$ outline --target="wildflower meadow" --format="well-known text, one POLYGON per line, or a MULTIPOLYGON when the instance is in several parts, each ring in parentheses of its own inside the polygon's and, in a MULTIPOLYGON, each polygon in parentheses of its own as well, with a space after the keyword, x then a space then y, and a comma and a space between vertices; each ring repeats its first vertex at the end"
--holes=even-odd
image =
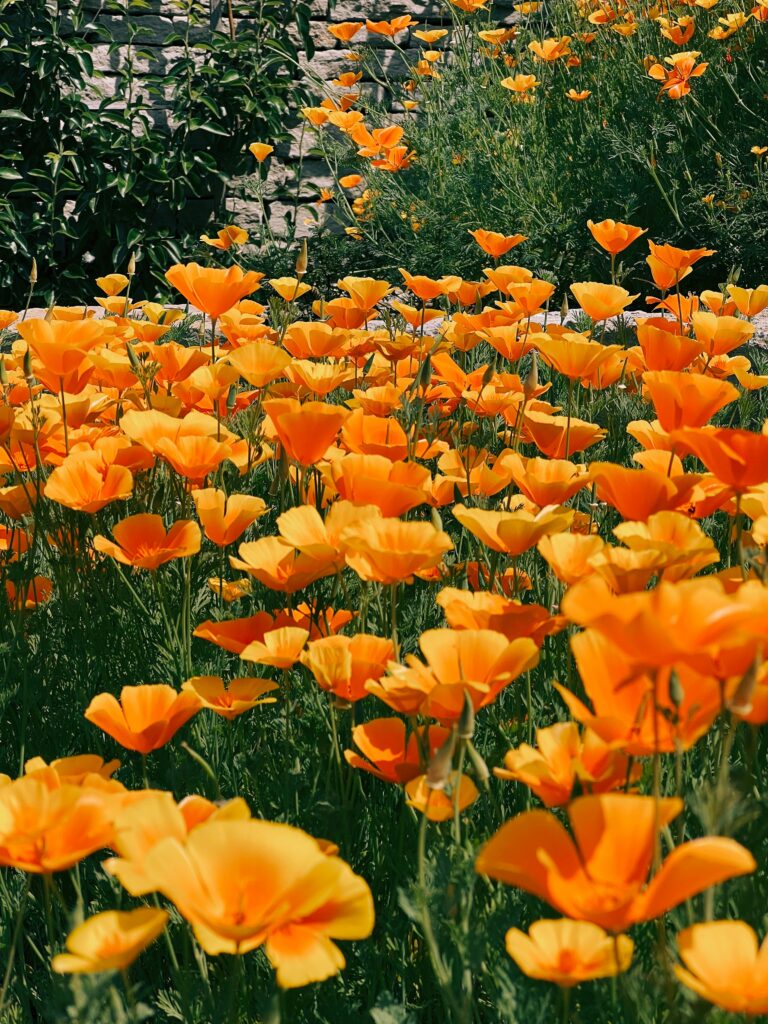
MULTIPOLYGON (((768 332, 768 264, 745 219, 764 202, 768 141, 761 74, 768 5, 742 10, 721 0, 645 5, 626 0, 527 1, 497 12, 491 0, 444 0, 440 23, 397 12, 329 24, 351 69, 329 82, 301 79, 315 96, 286 128, 305 137, 334 180, 298 196, 291 230, 281 237, 270 223, 263 188, 279 155, 280 132, 246 147, 261 214, 256 230, 218 220, 174 262, 116 243, 117 260, 85 276, 50 245, 44 271, 33 256, 0 321, 0 1019, 9 1024, 723 1024, 768 1017, 768 332), (642 189, 630 178, 603 179, 583 162, 623 99, 637 95, 628 119, 664 141, 642 189), (574 163, 574 181, 552 186, 549 222, 543 191, 523 203, 516 171, 531 140, 531 167, 543 166, 542 131, 552 133, 548 160, 574 163), (703 201, 690 167, 715 150, 721 130, 730 135, 703 201), (482 106, 484 143, 455 130, 482 106), (738 101, 749 113, 728 127, 709 115, 738 101), (424 45, 415 66, 400 42, 407 31, 424 45)), ((237 33, 235 0, 219 48, 237 33)))

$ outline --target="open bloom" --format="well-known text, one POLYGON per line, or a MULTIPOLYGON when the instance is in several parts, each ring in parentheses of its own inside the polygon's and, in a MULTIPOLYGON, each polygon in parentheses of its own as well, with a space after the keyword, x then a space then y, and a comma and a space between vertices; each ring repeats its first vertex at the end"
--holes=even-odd
POLYGON ((591 282, 572 283, 571 289, 577 301, 586 314, 594 321, 602 321, 618 315, 633 301, 638 298, 638 294, 631 296, 627 290, 615 285, 591 282))
POLYGON ((200 551, 201 537, 199 526, 192 520, 179 520, 166 531, 161 515, 139 514, 123 519, 112 528, 113 541, 101 535, 96 535, 93 542, 95 550, 111 556, 118 562, 138 568, 154 570, 161 565, 177 558, 189 557, 200 551))
POLYGON ((332 939, 359 939, 369 936, 374 922, 373 902, 368 885, 337 857, 327 855, 315 838, 287 824, 253 820, 230 821, 213 819, 191 830, 184 843, 177 838, 167 838, 154 845, 144 858, 144 872, 155 890, 166 896, 192 925, 198 942, 208 954, 242 954, 263 945, 277 973, 277 983, 285 989, 325 980, 343 968, 346 960, 332 939))
POLYGON ((614 256, 621 252, 648 230, 609 219, 596 223, 591 220, 587 220, 587 225, 592 235, 601 247, 614 256))
POLYGON ((321 459, 334 440, 345 419, 349 416, 349 411, 323 402, 309 402, 302 405, 295 399, 270 399, 264 403, 264 408, 288 457, 303 466, 310 466, 321 459))
POLYGON ((346 562, 362 579, 390 585, 411 580, 413 575, 437 566, 446 552, 453 548, 453 543, 446 533, 425 522, 404 522, 390 518, 369 518, 344 530, 340 538, 346 550, 346 562))
POLYGON ((506 951, 524 974, 532 978, 553 982, 563 987, 570 987, 585 981, 614 976, 628 969, 631 963, 634 947, 632 940, 627 935, 611 936, 598 926, 588 922, 561 919, 557 920, 540 920, 531 925, 527 934, 514 927, 505 936, 506 951))
POLYGON ((51 966, 56 973, 68 973, 89 974, 125 969, 163 932, 170 915, 164 910, 156 908, 140 908, 128 912, 108 911, 94 915, 81 923, 68 936, 66 942, 67 952, 54 957, 51 966))
POLYGON ((578 726, 571 721, 536 730, 537 749, 525 743, 505 754, 504 768, 494 768, 496 777, 518 781, 529 787, 548 808, 569 802, 578 783, 586 792, 603 793, 625 785, 628 773, 628 758, 612 748, 588 728, 580 737, 578 726))
POLYGON ((197 676, 186 680, 182 685, 182 691, 194 694, 199 699, 200 705, 229 720, 259 705, 275 703, 276 698, 266 695, 278 689, 278 684, 270 680, 251 677, 243 677, 231 680, 226 688, 222 678, 218 676, 197 676))
POLYGON ((112 839, 114 814, 110 794, 95 787, 74 785, 66 781, 61 782, 54 771, 41 775, 35 772, 0 787, 0 864, 14 867, 27 872, 41 874, 67 870, 92 853, 108 845, 112 839))
POLYGON ((263 274, 251 271, 245 272, 238 266, 234 265, 227 269, 207 268, 194 262, 184 265, 178 264, 171 267, 166 273, 167 280, 192 304, 210 317, 216 319, 233 307, 240 300, 258 288, 263 274))
POLYGON ((654 798, 629 794, 609 794, 576 798, 567 808, 572 837, 551 813, 537 810, 526 812, 506 823, 481 850, 475 865, 479 872, 532 893, 570 917, 591 922, 616 933, 636 923, 656 917, 694 895, 729 878, 755 871, 754 857, 732 838, 706 837, 681 844, 671 852, 651 881, 647 882, 653 856, 656 833, 682 811, 681 799, 662 799, 657 809, 654 798))
POLYGON ((677 937, 678 950, 684 966, 675 965, 674 969, 678 980, 705 1000, 734 1014, 757 1015, 768 1013, 768 940, 764 940, 760 947, 753 929, 743 921, 728 921, 722 920, 697 924, 683 930, 677 937))
POLYGON ((193 499, 207 538, 221 548, 236 541, 252 523, 267 512, 267 506, 260 497, 243 494, 226 495, 224 491, 214 488, 193 490, 193 499))
POLYGON ((384 674, 386 663, 395 655, 391 640, 364 633, 358 633, 351 637, 340 635, 326 637, 310 642, 300 661, 310 670, 321 689, 332 693, 342 700, 355 702, 369 695, 365 684, 370 680, 377 680, 384 674))
POLYGON ((133 490, 133 477, 129 469, 107 460, 99 450, 72 452, 49 476, 44 489, 45 496, 53 501, 72 509, 92 513, 115 501, 128 498, 133 490))
POLYGON ((345 759, 351 766, 364 770, 384 781, 399 784, 403 784, 423 773, 431 757, 445 742, 449 735, 449 729, 435 725, 412 731, 406 739, 406 724, 399 718, 378 718, 354 727, 352 734, 352 741, 364 757, 352 750, 345 750, 345 759))
POLYGON ((528 637, 508 641, 504 635, 490 630, 466 630, 434 629, 421 634, 420 646, 426 660, 426 665, 413 655, 406 656, 406 666, 391 662, 385 675, 378 682, 370 681, 366 688, 395 710, 407 715, 422 713, 445 723, 458 721, 468 694, 476 710, 492 703, 501 691, 523 673, 537 665, 539 654, 536 644, 528 637))
POLYGON ((179 693, 167 684, 147 684, 122 687, 119 703, 112 694, 102 693, 93 698, 85 713, 86 719, 100 728, 124 747, 145 754, 164 746, 173 736, 201 707, 200 696, 190 691, 179 693))
POLYGON ((664 58, 664 62, 671 67, 667 68, 658 63, 654 64, 648 69, 648 73, 651 78, 662 83, 659 95, 666 92, 670 99, 680 99, 689 94, 691 90, 690 83, 691 79, 702 75, 709 68, 707 63, 696 63, 697 58, 701 55, 699 51, 686 51, 664 58))
MULTIPOLYGON (((508 236, 498 232, 479 229, 468 232, 484 252, 496 259, 500 258, 514 247, 527 239, 524 235, 516 234, 508 236)), ((535 76, 529 76, 532 80, 535 76)))

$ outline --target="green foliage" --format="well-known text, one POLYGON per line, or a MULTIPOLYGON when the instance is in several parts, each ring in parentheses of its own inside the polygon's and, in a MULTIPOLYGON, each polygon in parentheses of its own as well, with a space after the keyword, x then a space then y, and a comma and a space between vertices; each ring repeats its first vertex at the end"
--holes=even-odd
POLYGON ((224 217, 229 177, 253 167, 246 145, 256 138, 284 138, 286 121, 302 94, 297 81, 297 47, 287 29, 296 24, 305 47, 308 43, 308 5, 301 0, 270 0, 207 6, 196 0, 168 0, 175 17, 160 47, 149 45, 146 11, 168 10, 145 0, 109 0, 96 10, 90 0, 1 0, 0 13, 0 304, 16 309, 24 292, 32 258, 37 258, 40 276, 37 295, 75 303, 90 300, 94 265, 99 273, 126 268, 131 251, 138 254, 136 291, 156 291, 169 264, 178 260, 212 217, 224 217), (105 56, 116 73, 112 79, 94 67, 94 58, 105 56))
MULTIPOLYGON (((453 43, 436 67, 440 77, 419 77, 417 93, 405 92, 402 80, 387 76, 377 47, 363 47, 363 67, 387 87, 382 103, 362 104, 369 127, 390 123, 403 98, 418 98, 418 112, 406 117, 404 141, 416 154, 410 168, 396 173, 381 172, 355 157, 356 146, 327 126, 318 131, 318 145, 341 174, 356 164, 365 175, 370 199, 366 215, 359 220, 364 242, 356 247, 357 265, 385 275, 402 266, 424 274, 460 273, 476 278, 489 261, 465 232, 478 227, 528 235, 530 240, 501 260, 555 273, 561 284, 576 280, 605 280, 606 260, 587 232, 586 220, 612 217, 647 227, 651 238, 687 247, 705 244, 718 251, 694 279, 699 287, 715 286, 736 266, 749 281, 762 280, 768 216, 765 158, 751 154, 752 147, 767 144, 765 79, 768 68, 768 25, 752 20, 727 40, 708 38, 720 18, 741 7, 723 2, 710 11, 673 5, 670 17, 693 12, 697 26, 692 41, 675 48, 639 4, 626 6, 637 19, 636 34, 624 38, 612 29, 623 20, 591 25, 571 0, 560 0, 548 6, 545 22, 537 15, 520 20, 517 36, 495 53, 477 35, 497 22, 486 13, 466 18, 452 9, 453 43), (698 60, 709 65, 703 76, 691 79, 691 93, 678 101, 659 94, 659 83, 649 77, 643 62, 649 54, 656 61, 687 48, 702 51, 698 60), (527 47, 532 40, 567 35, 578 66, 537 61, 527 47), (540 84, 524 98, 499 84, 506 76, 534 74, 540 84), (569 89, 592 92, 581 102, 567 98, 569 89)), ((651 278, 643 261, 647 248, 642 244, 627 251, 624 273, 632 291, 645 287, 651 278)), ((347 206, 344 221, 355 222, 347 206)))

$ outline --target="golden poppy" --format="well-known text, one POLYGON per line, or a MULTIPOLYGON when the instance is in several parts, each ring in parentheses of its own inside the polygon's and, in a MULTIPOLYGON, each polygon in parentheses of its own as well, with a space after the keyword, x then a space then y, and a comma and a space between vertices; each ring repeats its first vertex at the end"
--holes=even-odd
POLYGON ((202 705, 199 697, 193 692, 179 693, 167 684, 145 684, 134 686, 123 686, 119 702, 112 694, 102 693, 93 698, 85 713, 85 718, 108 734, 125 748, 145 754, 164 746, 187 721, 196 714, 202 705))
POLYGON ((218 546, 224 547, 234 542, 259 518, 267 513, 267 507, 262 498, 256 496, 241 494, 226 495, 224 491, 214 488, 193 490, 192 495, 198 515, 203 526, 206 537, 218 546))
POLYGON ((320 688, 333 694, 342 701, 356 702, 369 695, 366 686, 367 681, 379 679, 386 669, 386 663, 395 655, 391 640, 364 633, 358 633, 351 637, 337 635, 311 641, 301 656, 301 662, 309 669, 320 688))
POLYGON ((157 908, 140 908, 130 911, 108 911, 97 914, 85 920, 70 933, 66 940, 67 952, 53 957, 51 967, 57 973, 88 974, 119 970, 123 971, 164 931, 170 916, 165 910, 157 908))
POLYGON ((352 731, 352 741, 364 757, 352 750, 345 750, 345 758, 348 764, 374 775, 381 780, 397 784, 404 784, 422 773, 429 760, 448 738, 449 730, 441 726, 432 725, 412 731, 406 740, 406 725, 400 718, 377 718, 354 727, 352 731))
POLYGON ((197 524, 190 520, 179 520, 166 531, 161 515, 139 514, 122 519, 112 528, 113 542, 102 535, 96 535, 93 540, 94 550, 108 555, 124 565, 153 570, 173 559, 191 557, 201 549, 201 533, 197 524))
POLYGON ((226 687, 222 678, 218 676, 195 676, 182 683, 182 691, 192 693, 199 699, 200 705, 229 720, 233 719, 246 711, 263 704, 275 703, 276 698, 264 695, 278 689, 278 684, 266 679, 250 677, 242 677, 231 680, 226 687))
POLYGON ((453 543, 446 533, 425 522, 402 522, 397 519, 383 518, 369 518, 343 531, 341 540, 345 548, 346 563, 364 580, 391 585, 404 581, 410 582, 414 574, 430 569, 439 564, 446 553, 453 548, 453 543))
POLYGON ((677 935, 677 945, 683 965, 674 965, 675 975, 681 983, 705 1000, 734 1014, 756 1016, 768 1012, 768 979, 764 965, 768 946, 765 939, 758 948, 758 940, 752 928, 744 922, 720 920, 705 922, 688 927, 677 935))
POLYGON ((618 255, 648 230, 621 222, 607 219, 596 223, 591 220, 587 220, 587 226, 594 238, 601 247, 613 256, 618 255))
POLYGON ((506 951, 524 974, 531 978, 553 982, 565 989, 585 981, 614 976, 627 970, 631 964, 634 948, 632 940, 627 935, 611 936, 598 926, 585 921, 559 920, 538 920, 531 925, 527 934, 515 928, 508 930, 505 937, 506 951))
POLYGON ((238 301, 251 293, 259 287, 263 274, 251 271, 244 272, 239 266, 235 265, 227 269, 205 268, 193 262, 185 265, 175 264, 166 273, 166 278, 190 303, 213 319, 217 319, 234 306, 238 301))
POLYGON ((656 917, 715 884, 756 870, 753 856, 733 839, 712 836, 685 842, 672 851, 652 879, 648 880, 657 833, 682 811, 682 801, 676 798, 663 799, 627 794, 608 794, 576 798, 567 808, 572 836, 549 811, 528 811, 507 822, 482 848, 476 862, 477 871, 536 895, 575 920, 588 921, 615 933, 636 923, 656 917))
POLYGON ((128 468, 108 461, 100 451, 77 451, 70 454, 49 476, 44 488, 44 496, 71 509, 92 513, 97 511, 114 501, 127 499, 133 491, 133 476, 128 468))

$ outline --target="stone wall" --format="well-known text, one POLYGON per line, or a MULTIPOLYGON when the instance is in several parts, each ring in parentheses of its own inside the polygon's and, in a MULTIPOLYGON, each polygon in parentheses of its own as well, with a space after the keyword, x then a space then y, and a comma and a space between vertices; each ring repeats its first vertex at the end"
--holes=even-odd
MULTIPOLYGON (((351 47, 338 41, 328 31, 329 24, 347 21, 381 20, 408 13, 418 21, 420 27, 447 25, 446 5, 438 0, 338 0, 329 16, 327 0, 311 0, 311 31, 315 52, 309 60, 303 52, 302 65, 310 75, 326 82, 352 67, 343 57, 351 47)), ((161 72, 182 56, 180 48, 165 45, 165 40, 184 25, 184 17, 170 0, 150 0, 145 9, 127 16, 94 10, 95 21, 104 25, 116 41, 127 42, 129 35, 128 17, 142 28, 135 64, 139 75, 161 72)), ((298 162, 303 155, 302 178, 317 188, 333 186, 327 168, 311 154, 313 134, 300 128, 291 131, 290 142, 279 144, 270 164, 265 191, 265 203, 273 230, 280 232, 284 229, 286 213, 294 207, 286 201, 286 193, 296 195, 298 162)), ((118 92, 118 72, 126 56, 121 49, 97 44, 93 52, 94 66, 99 75, 94 83, 94 102, 118 92)), ((230 188, 232 220, 251 230, 257 229, 262 215, 260 203, 250 195, 245 181, 234 179, 230 188)), ((368 41, 381 50, 381 61, 392 74, 402 70, 402 58, 390 40, 380 36, 371 36, 368 41)), ((152 118, 161 123, 168 116, 161 97, 150 97, 139 76, 138 93, 152 106, 152 118)), ((421 43, 408 32, 398 36, 398 45, 415 56, 421 43)), ((212 0, 212 23, 220 18, 226 6, 221 0, 212 0)), ((192 29, 191 42, 198 42, 205 38, 208 28, 203 25, 192 29)), ((299 211, 296 221, 300 232, 307 232, 306 214, 299 211)), ((376 89, 375 83, 362 81, 363 88, 376 89)), ((237 21, 237 0, 233 0, 234 12, 237 21)), ((356 40, 366 38, 364 29, 356 40)), ((297 29, 295 38, 298 45, 299 34, 297 29)), ((311 190, 305 189, 305 199, 311 190)))

